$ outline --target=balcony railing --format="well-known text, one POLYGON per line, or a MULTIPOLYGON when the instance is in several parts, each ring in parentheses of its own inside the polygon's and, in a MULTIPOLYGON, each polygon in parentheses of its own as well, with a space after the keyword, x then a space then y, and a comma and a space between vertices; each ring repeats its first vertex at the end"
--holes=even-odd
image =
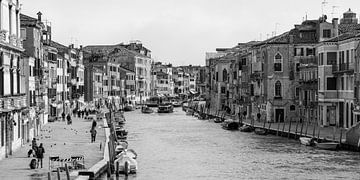
POLYGON ((302 57, 299 59, 299 63, 301 64, 305 64, 309 65, 311 64, 316 65, 318 64, 316 56, 310 56, 308 57, 302 57))
POLYGON ((354 63, 339 63, 341 64, 337 64, 333 65, 332 71, 334 72, 332 73, 350 73, 348 72, 353 73, 354 71, 354 63))
POLYGON ((258 80, 263 79, 264 75, 264 73, 262 72, 255 72, 251 74, 250 77, 251 80, 258 80))

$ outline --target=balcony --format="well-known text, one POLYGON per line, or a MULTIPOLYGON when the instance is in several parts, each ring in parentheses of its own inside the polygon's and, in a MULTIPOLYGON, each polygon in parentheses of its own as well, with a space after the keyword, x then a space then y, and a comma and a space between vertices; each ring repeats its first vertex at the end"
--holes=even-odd
POLYGON ((254 81, 263 79, 264 77, 264 73, 262 72, 255 72, 250 75, 250 79, 254 81))
POLYGON ((299 63, 303 65, 316 65, 318 64, 316 56, 311 56, 307 57, 302 57, 299 59, 299 63))
POLYGON ((341 64, 337 64, 333 65, 332 71, 334 73, 332 74, 341 75, 346 73, 347 74, 352 74, 354 73, 354 69, 355 67, 354 63, 339 63, 341 64))

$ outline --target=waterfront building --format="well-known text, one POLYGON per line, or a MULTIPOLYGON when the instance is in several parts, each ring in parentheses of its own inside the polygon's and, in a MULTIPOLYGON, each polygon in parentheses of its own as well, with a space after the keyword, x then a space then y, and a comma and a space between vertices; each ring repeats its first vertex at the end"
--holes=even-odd
POLYGON ((345 128, 349 128, 356 124, 359 116, 353 114, 358 112, 355 104, 358 102, 358 88, 355 84, 358 79, 354 76, 355 68, 359 66, 356 60, 356 55, 359 44, 359 40, 360 26, 357 21, 356 14, 350 10, 344 13, 339 25, 338 26, 337 21, 333 21, 334 30, 339 32, 339 35, 321 42, 317 47, 317 52, 319 60, 319 119, 319 123, 324 126, 335 126, 345 128))
POLYGON ((153 60, 151 58, 150 51, 142 51, 136 52, 125 48, 123 44, 116 45, 106 45, 98 46, 90 45, 83 48, 90 54, 96 53, 101 55, 107 58, 109 62, 111 62, 127 69, 134 71, 136 75, 135 78, 135 85, 136 89, 135 96, 135 103, 141 103, 148 99, 151 94, 151 86, 150 86, 152 78, 151 77, 151 68, 153 60))
POLYGON ((135 84, 136 86, 135 80, 135 76, 136 76, 135 72, 129 69, 120 66, 119 68, 120 72, 120 78, 123 85, 121 87, 122 92, 123 96, 123 102, 131 102, 131 104, 135 104, 136 97, 136 93, 135 84))
POLYGON ((173 72, 173 68, 171 64, 163 64, 159 62, 157 63, 155 63, 152 68, 152 74, 154 77, 152 78, 152 82, 153 86, 154 86, 152 90, 154 95, 163 96, 173 96, 174 94, 174 85, 173 72))
POLYGON ((27 81, 23 67, 27 66, 21 59, 21 54, 24 50, 20 36, 20 1, 15 1, 5 0, 0 2, 0 11, 2 15, 0 23, 1 28, 0 33, 0 63, 1 67, 0 74, 0 159, 7 157, 12 154, 12 152, 20 147, 23 142, 24 136, 24 127, 28 120, 26 117, 27 113, 26 106, 25 81, 27 81))
POLYGON ((85 81, 84 83, 86 88, 85 89, 85 94, 84 98, 85 102, 94 102, 95 106, 102 105, 102 100, 104 96, 104 90, 103 86, 104 82, 104 75, 105 77, 104 69, 101 67, 97 67, 91 64, 88 64, 85 68, 85 74, 84 72, 85 81))

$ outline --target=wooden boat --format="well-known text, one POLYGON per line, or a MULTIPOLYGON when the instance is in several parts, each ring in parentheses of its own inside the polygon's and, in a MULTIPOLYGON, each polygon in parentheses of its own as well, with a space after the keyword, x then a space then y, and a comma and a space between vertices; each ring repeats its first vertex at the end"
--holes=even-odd
POLYGON ((189 107, 186 111, 186 115, 193 115, 194 113, 195 112, 191 109, 189 107))
POLYGON ((315 146, 320 149, 329 150, 338 150, 339 146, 339 143, 333 142, 327 142, 319 143, 315 142, 315 146))
POLYGON ((306 146, 314 146, 315 145, 314 142, 314 138, 302 137, 299 138, 301 144, 305 145, 306 146))
POLYGON ((179 101, 173 100, 172 103, 173 107, 181 107, 182 105, 183 104, 179 101))
POLYGON ((255 128, 254 132, 256 133, 254 134, 263 135, 267 135, 267 131, 265 129, 259 128, 255 128))
POLYGON ((253 130, 253 128, 252 127, 247 125, 242 125, 244 126, 240 127, 240 131, 243 132, 252 132, 253 130))
POLYGON ((188 102, 184 102, 182 105, 182 107, 183 111, 187 111, 189 109, 188 102))
POLYGON ((115 131, 116 136, 118 140, 126 140, 127 138, 128 131, 127 131, 122 127, 118 127, 120 128, 116 128, 115 131))
POLYGON ((141 110, 142 113, 148 114, 153 113, 153 110, 147 106, 143 106, 141 110))
POLYGON ((222 123, 222 128, 228 130, 237 130, 239 127, 239 123, 234 121, 226 121, 222 123))
POLYGON ((164 104, 160 104, 158 107, 158 113, 172 113, 173 111, 173 107, 171 103, 168 103, 164 104))

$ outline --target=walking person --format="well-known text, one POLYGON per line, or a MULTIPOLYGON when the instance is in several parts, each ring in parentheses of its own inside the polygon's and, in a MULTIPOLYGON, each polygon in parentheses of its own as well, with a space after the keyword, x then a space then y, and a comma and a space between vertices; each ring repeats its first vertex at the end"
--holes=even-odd
POLYGON ((95 129, 97 125, 97 123, 95 119, 93 119, 92 125, 92 129, 95 129))
POLYGON ((62 116, 62 120, 65 121, 65 113, 63 111, 62 116))
POLYGON ((78 118, 82 117, 81 116, 81 111, 79 109, 77 112, 78 118))
POLYGON ((39 147, 38 147, 36 152, 36 156, 38 160, 38 165, 37 165, 38 167, 40 163, 42 169, 43 165, 43 161, 45 150, 42 143, 40 143, 39 147))
POLYGON ((68 114, 67 117, 67 121, 69 125, 73 123, 72 122, 70 114, 68 114))
POLYGON ((95 128, 93 128, 90 130, 91 136, 91 143, 95 142, 97 132, 95 128))

